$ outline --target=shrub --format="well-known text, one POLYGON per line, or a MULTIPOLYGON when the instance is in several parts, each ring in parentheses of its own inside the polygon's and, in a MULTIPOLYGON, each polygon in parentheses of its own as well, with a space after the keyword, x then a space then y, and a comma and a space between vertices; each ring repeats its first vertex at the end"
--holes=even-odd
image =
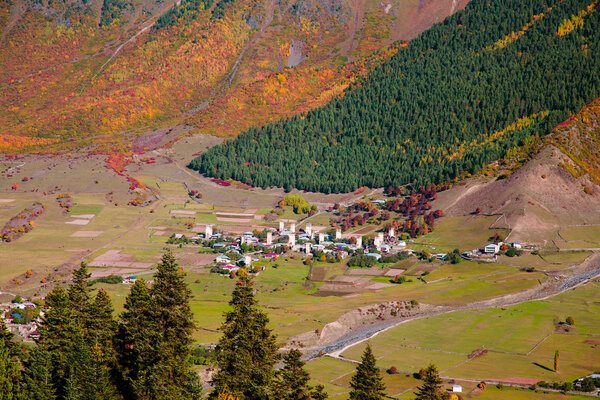
POLYGON ((516 250, 515 248, 511 246, 511 248, 510 246, 506 252, 506 255, 509 257, 514 257, 516 254, 516 250))
POLYGON ((103 277, 100 277, 93 280, 92 283, 98 283, 115 284, 119 284, 123 282, 123 280, 122 276, 118 275, 111 274, 111 275, 103 277))
MULTIPOLYGON (((564 382, 561 388, 564 391, 569 391, 573 390, 573 383, 571 382, 564 382)), ((594 390, 593 387, 592 390, 594 390)), ((585 383, 585 380, 584 381, 585 383)))
POLYGON ((574 318, 572 316, 568 316, 566 319, 566 323, 569 325, 574 325, 575 323, 574 318))
POLYGON ((374 266, 377 260, 373 257, 364 255, 365 254, 359 254, 354 256, 349 260, 347 266, 351 267, 370 268, 374 266))

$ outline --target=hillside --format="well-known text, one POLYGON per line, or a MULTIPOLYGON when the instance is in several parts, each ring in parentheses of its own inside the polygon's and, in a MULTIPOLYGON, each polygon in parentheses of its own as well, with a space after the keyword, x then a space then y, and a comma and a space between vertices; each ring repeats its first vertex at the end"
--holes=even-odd
POLYGON ((479 0, 472 2, 463 10, 422 34, 342 95, 322 108, 259 128, 251 128, 235 140, 213 148, 193 161, 189 166, 204 174, 221 179, 235 179, 251 185, 264 187, 275 186, 325 192, 347 192, 362 186, 377 187, 411 184, 415 187, 456 179, 465 171, 473 173, 536 133, 543 134, 600 95, 600 15, 597 11, 597 1, 545 2, 490 2, 479 0))
POLYGON ((191 0, 182 2, 146 0, 142 2, 111 0, 40 2, 29 0, 0 0, 0 122, 4 128, 1 138, 1 152, 50 151, 71 149, 126 148, 124 144, 147 131, 183 122, 223 136, 234 135, 255 124, 262 124, 325 104, 349 84, 365 65, 372 67, 369 55, 400 39, 410 39, 467 2, 398 0, 383 3, 371 0, 343 1, 244 0, 200 2, 191 0), (240 107, 248 121, 221 133, 219 125, 212 129, 205 124, 224 112, 225 127, 240 115, 240 107), (278 106, 279 98, 305 107, 287 106, 270 116, 264 116, 262 104, 278 106), (278 71, 289 77, 274 94, 269 91, 278 71), (297 82, 304 90, 298 91, 286 82, 297 82))
MULTIPOLYGON (((436 206, 445 209, 448 215, 454 216, 472 214, 478 207, 482 213, 505 215, 497 221, 497 227, 506 227, 512 229, 510 240, 541 243, 552 246, 564 240, 560 235, 559 230, 561 226, 577 225, 592 225, 600 223, 600 182, 598 173, 600 166, 600 159, 598 154, 600 135, 600 99, 596 99, 579 113, 555 128, 551 134, 531 144, 527 149, 532 151, 531 160, 511 174, 501 172, 507 170, 512 170, 510 162, 504 167, 499 166, 498 172, 491 178, 484 175, 469 179, 463 183, 441 194, 436 202, 436 206)), ((595 241, 590 235, 587 239, 595 241)))

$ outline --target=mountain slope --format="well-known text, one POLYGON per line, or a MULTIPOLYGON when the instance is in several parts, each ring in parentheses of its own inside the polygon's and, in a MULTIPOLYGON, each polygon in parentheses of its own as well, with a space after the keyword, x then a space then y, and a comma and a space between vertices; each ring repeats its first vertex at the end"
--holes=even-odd
POLYGON ((514 1, 491 2, 475 0, 462 11, 427 31, 370 74, 364 82, 346 91, 345 96, 305 115, 274 123, 258 129, 250 129, 235 140, 212 148, 189 165, 202 173, 222 179, 232 178, 254 186, 278 186, 325 192, 346 192, 361 186, 379 187, 411 184, 415 187, 458 178, 463 171, 474 172, 536 132, 542 134, 600 95, 600 14, 597 10, 598 1, 547 2, 540 0, 525 3, 514 1))
MULTIPOLYGON (((341 76, 347 62, 359 62, 375 50, 381 49, 398 39, 408 39, 467 3, 448 0, 393 0, 384 3, 372 0, 356 0, 349 2, 338 0, 216 0, 211 2, 163 0, 114 0, 68 1, 0 0, 0 88, 0 122, 4 128, 2 140, 9 144, 0 151, 56 150, 121 146, 146 130, 182 122, 202 127, 213 111, 204 112, 204 106, 223 98, 238 98, 247 105, 250 113, 263 113, 243 94, 261 85, 266 88, 275 74, 289 68, 309 90, 297 94, 298 101, 310 105, 307 109, 325 104, 331 97, 320 97, 323 86, 305 77, 311 70, 332 71, 330 75, 341 76)), ((270 120, 258 115, 226 135, 235 135, 253 123, 264 124, 270 120)), ((349 80, 336 79, 331 85, 347 85, 349 80)), ((294 109, 282 111, 277 117, 295 114, 294 109)), ((226 110, 227 118, 232 119, 238 113, 226 110)))
POLYGON ((556 239, 559 227, 567 225, 590 224, 600 224, 600 181, 598 173, 600 167, 600 97, 587 106, 578 114, 556 127, 551 134, 532 144, 537 154, 522 167, 505 179, 494 179, 484 178, 469 179, 463 184, 441 193, 436 201, 435 207, 442 207, 451 216, 470 214, 478 208, 484 213, 505 215, 497 221, 498 225, 512 229, 510 239, 525 242, 549 242, 556 239))

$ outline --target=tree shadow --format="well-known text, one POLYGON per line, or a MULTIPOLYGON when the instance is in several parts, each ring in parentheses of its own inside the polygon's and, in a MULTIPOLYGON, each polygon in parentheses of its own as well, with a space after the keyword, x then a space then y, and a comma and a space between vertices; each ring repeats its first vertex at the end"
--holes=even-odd
POLYGON ((556 372, 552 369, 547 367, 536 362, 532 362, 532 364, 543 369, 551 372, 556 372))

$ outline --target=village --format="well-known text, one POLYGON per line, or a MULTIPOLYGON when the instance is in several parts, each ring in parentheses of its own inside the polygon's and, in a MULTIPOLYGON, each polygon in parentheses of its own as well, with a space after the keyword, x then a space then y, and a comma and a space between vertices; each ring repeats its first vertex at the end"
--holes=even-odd
MULTIPOLYGON (((215 232, 213 225, 205 225, 203 234, 198 234, 188 238, 185 233, 172 234, 167 243, 174 244, 189 244, 200 245, 218 254, 215 258, 213 272, 228 274, 237 272, 239 268, 243 267, 253 272, 252 263, 261 259, 276 260, 280 255, 296 253, 300 256, 333 258, 339 261, 349 259, 356 256, 368 257, 374 262, 379 262, 382 258, 399 255, 404 259, 412 256, 441 261, 458 262, 453 253, 431 253, 425 250, 419 251, 410 248, 411 238, 402 239, 395 235, 394 228, 389 228, 387 234, 378 231, 375 237, 348 234, 343 236, 340 228, 333 230, 323 226, 313 227, 311 223, 306 223, 303 228, 298 228, 295 222, 289 223, 288 230, 284 221, 279 221, 279 229, 266 229, 262 231, 246 232, 240 235, 215 232)), ((462 259, 473 261, 496 262, 498 254, 507 254, 511 256, 519 256, 525 251, 535 251, 535 246, 522 244, 518 242, 506 243, 496 238, 496 242, 488 244, 480 248, 458 253, 462 259)), ((348 266, 354 266, 349 261, 348 266)))

